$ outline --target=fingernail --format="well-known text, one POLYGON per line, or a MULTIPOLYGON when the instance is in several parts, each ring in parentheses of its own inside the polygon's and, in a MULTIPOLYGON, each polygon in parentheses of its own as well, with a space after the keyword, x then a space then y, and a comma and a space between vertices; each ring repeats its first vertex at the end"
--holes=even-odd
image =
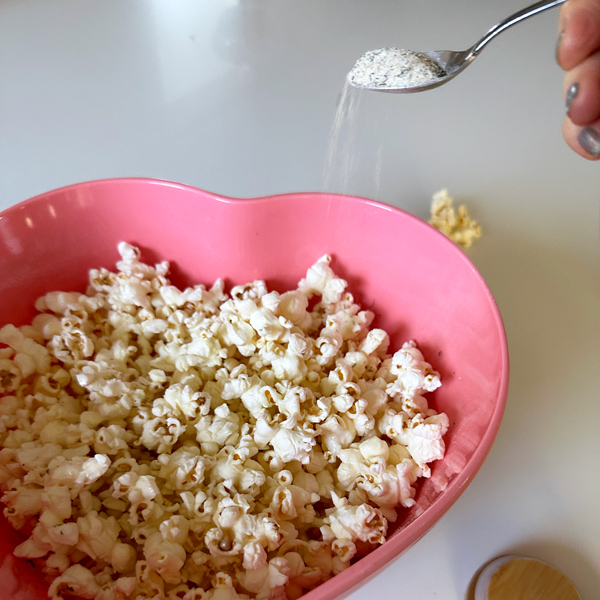
POLYGON ((585 152, 594 157, 600 155, 600 133, 591 127, 586 127, 578 134, 578 141, 585 152))
POLYGON ((579 83, 573 83, 569 88, 566 95, 565 102, 566 108, 568 113, 572 103, 577 96, 579 91, 579 83))
POLYGON ((561 43, 564 37, 564 31, 560 31, 557 42, 555 50, 555 57, 557 64, 559 61, 559 55, 561 43))

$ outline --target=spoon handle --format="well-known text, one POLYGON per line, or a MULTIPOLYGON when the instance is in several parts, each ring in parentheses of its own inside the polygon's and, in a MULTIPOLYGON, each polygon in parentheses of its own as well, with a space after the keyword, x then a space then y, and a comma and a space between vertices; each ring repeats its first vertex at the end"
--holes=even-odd
POLYGON ((474 58, 492 38, 511 26, 521 21, 538 13, 564 3, 567 0, 544 0, 535 3, 521 10, 492 27, 484 37, 472 47, 469 53, 469 58, 474 58))

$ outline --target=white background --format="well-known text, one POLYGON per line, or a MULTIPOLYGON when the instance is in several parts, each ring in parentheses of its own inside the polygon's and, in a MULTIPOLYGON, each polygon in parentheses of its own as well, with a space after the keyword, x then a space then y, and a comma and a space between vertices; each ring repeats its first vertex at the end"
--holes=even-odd
POLYGON ((500 553, 524 552, 552 562, 573 580, 585 600, 597 599, 600 588, 600 309, 599 236, 600 164, 585 161, 566 148, 559 131, 565 108, 561 90, 562 73, 554 61, 558 8, 519 24, 495 39, 466 72, 443 88, 414 96, 360 93, 354 119, 342 129, 346 139, 334 157, 332 172, 324 173, 332 125, 346 73, 364 51, 385 46, 418 49, 466 49, 497 22, 524 6, 519 0, 0 0, 0 210, 42 192, 79 181, 120 176, 144 176, 178 181, 224 195, 248 197, 290 192, 327 190, 374 198, 427 219, 431 195, 443 187, 468 207, 484 228, 484 238, 468 253, 494 293, 505 322, 511 359, 511 383, 506 414, 496 442, 476 479, 452 508, 426 536, 350 597, 384 597, 413 600, 460 600, 478 566, 500 553), (354 161, 347 177, 337 167, 350 157, 354 161))

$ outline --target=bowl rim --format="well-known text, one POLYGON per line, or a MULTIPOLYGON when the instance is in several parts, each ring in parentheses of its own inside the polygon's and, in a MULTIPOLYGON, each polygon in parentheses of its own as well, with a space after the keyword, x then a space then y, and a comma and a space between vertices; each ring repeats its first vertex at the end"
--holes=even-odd
POLYGON ((330 197, 355 202, 400 215, 414 225, 430 229, 430 235, 440 235, 465 264, 476 278, 484 293, 493 317, 495 328, 499 334, 501 365, 500 385, 492 414, 479 444, 469 458, 464 468, 451 479, 440 497, 404 527, 400 529, 384 543, 340 573, 343 577, 333 577, 302 596, 302 600, 316 600, 336 598, 353 590, 369 579, 375 577, 377 573, 426 534, 455 503, 478 473, 493 445, 499 431, 508 398, 509 378, 509 357, 507 337, 501 313, 489 287, 471 260, 459 246, 430 224, 400 208, 375 200, 347 194, 324 192, 291 192, 246 198, 225 196, 190 185, 164 179, 144 177, 114 177, 73 183, 43 192, 15 204, 0 212, 0 220, 4 217, 38 203, 53 195, 62 194, 82 188, 92 188, 122 185, 148 185, 172 188, 202 196, 211 200, 228 204, 249 203, 267 203, 290 200, 300 197, 330 197), (469 473, 465 474, 466 466, 470 466, 469 473), (426 514, 428 519, 420 518, 426 514))

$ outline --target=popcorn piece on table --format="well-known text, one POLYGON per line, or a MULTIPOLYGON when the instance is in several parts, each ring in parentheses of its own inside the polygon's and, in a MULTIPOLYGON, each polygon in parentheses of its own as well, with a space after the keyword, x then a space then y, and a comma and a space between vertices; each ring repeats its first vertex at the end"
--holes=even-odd
POLYGON ((470 216, 465 205, 460 205, 455 209, 453 205, 453 199, 448 195, 448 191, 444 189, 434 194, 431 207, 431 215, 429 223, 461 247, 466 248, 471 247, 474 241, 480 238, 482 233, 481 228, 470 216))

